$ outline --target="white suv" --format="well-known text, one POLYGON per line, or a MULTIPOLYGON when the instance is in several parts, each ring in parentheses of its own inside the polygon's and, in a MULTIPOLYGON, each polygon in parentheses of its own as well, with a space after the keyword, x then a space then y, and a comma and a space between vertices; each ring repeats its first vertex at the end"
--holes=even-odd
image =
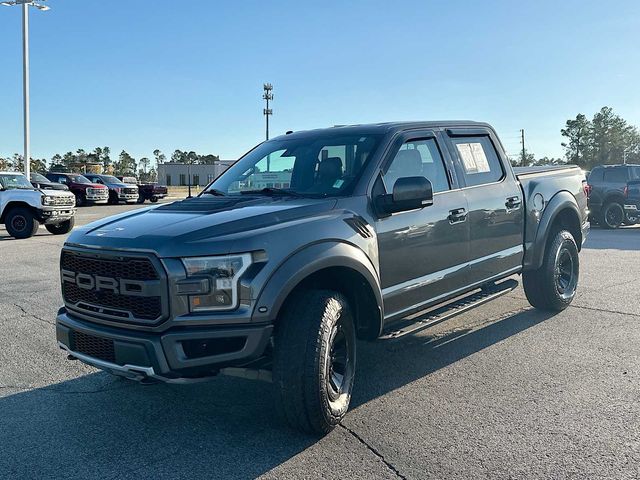
POLYGON ((16 238, 28 238, 35 234, 42 222, 48 231, 56 235, 68 233, 74 227, 75 205, 75 197, 71 192, 58 190, 40 190, 34 188, 25 175, 15 172, 0 172, 0 224, 4 224, 8 234, 16 238))

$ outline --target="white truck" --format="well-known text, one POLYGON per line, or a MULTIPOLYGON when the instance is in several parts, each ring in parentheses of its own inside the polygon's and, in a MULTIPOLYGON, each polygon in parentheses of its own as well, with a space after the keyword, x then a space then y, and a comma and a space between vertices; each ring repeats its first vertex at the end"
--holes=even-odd
POLYGON ((0 172, 0 224, 4 224, 7 231, 12 237, 19 239, 28 238, 35 235, 41 223, 51 233, 56 235, 65 234, 71 231, 74 225, 75 207, 75 197, 70 191, 54 190, 42 190, 34 188, 25 175, 17 172, 0 172))

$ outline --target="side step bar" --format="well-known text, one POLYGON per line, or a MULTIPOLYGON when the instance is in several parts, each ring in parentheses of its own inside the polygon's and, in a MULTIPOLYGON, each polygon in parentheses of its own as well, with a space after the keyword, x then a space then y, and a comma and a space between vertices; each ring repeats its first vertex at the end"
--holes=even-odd
POLYGON ((407 319, 401 320, 392 324, 389 329, 385 329, 385 333, 379 338, 383 340, 391 340, 401 338, 407 335, 415 333, 442 322, 479 306, 489 301, 513 291, 520 283, 514 279, 509 279, 500 283, 487 286, 468 295, 457 299, 449 303, 431 310, 426 310, 413 315, 407 319))

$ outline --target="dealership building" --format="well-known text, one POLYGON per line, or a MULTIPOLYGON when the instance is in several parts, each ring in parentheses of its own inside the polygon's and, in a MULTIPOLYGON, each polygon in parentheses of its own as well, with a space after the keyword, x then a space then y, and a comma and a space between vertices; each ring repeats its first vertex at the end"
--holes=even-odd
POLYGON ((158 165, 157 170, 157 176, 158 182, 167 186, 185 186, 189 185, 196 186, 204 186, 211 182, 221 174, 235 162, 235 160, 220 160, 212 164, 203 165, 199 164, 189 165, 182 163, 169 162, 158 165))

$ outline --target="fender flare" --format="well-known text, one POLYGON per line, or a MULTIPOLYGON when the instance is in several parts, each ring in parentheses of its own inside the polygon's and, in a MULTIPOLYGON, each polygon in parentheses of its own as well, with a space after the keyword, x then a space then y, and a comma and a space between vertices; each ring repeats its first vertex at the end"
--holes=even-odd
MULTIPOLYGON (((561 191, 552 197, 550 201, 546 204, 537 228, 536 235, 531 248, 525 253, 524 266, 524 270, 535 270, 541 267, 543 262, 547 243, 552 225, 560 213, 566 210, 570 210, 574 213, 579 226, 582 225, 580 210, 574 196, 569 191, 561 191)), ((579 248, 582 242, 582 238, 575 238, 576 242, 579 248)))
POLYGON ((382 294, 378 275, 370 259, 361 249, 347 243, 336 240, 328 240, 306 246, 289 257, 278 266, 268 279, 257 297, 252 317, 252 322, 274 322, 277 318, 279 312, 290 293, 303 281, 311 275, 324 269, 332 267, 338 267, 349 268, 360 274, 366 281, 375 298, 379 319, 378 334, 382 329, 383 320, 382 311, 383 305, 382 294), (260 312, 261 307, 267 307, 267 312, 260 312))
POLYGON ((25 208, 32 212, 35 218, 38 214, 38 209, 34 207, 26 202, 22 201, 17 201, 13 200, 8 202, 4 207, 1 213, 0 220, 0 224, 4 223, 7 213, 14 208, 25 208))

